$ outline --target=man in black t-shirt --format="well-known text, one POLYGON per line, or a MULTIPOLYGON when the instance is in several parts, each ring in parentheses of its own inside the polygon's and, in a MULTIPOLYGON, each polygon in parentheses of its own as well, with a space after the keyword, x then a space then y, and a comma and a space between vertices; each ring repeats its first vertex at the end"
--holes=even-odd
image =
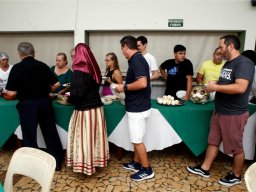
POLYGON ((52 102, 49 97, 49 93, 59 87, 59 83, 57 79, 53 74, 48 66, 42 62, 34 59, 34 48, 32 44, 28 42, 23 42, 18 45, 18 50, 21 62, 14 65, 10 73, 6 89, 7 91, 3 97, 8 100, 17 98, 19 101, 16 107, 17 107, 19 114, 23 138, 23 146, 28 147, 38 148, 37 141, 37 127, 39 123, 46 144, 48 153, 55 157, 56 161, 56 170, 60 170, 63 157, 62 145, 56 128, 55 121, 54 110, 52 104, 52 102))
POLYGON ((160 65, 160 71, 162 75, 166 82, 166 86, 165 95, 170 95, 176 98, 177 100, 176 92, 182 90, 186 91, 186 92, 185 96, 183 96, 182 100, 189 100, 192 87, 193 66, 190 60, 189 60, 185 58, 186 52, 186 48, 182 45, 176 45, 174 48, 174 54, 175 58, 167 60, 160 65))
POLYGON ((220 50, 223 56, 227 61, 222 68, 218 83, 209 83, 206 87, 207 92, 216 92, 215 101, 215 110, 212 116, 210 130, 208 138, 208 145, 205 158, 202 164, 194 167, 188 165, 187 170, 192 173, 200 175, 204 177, 210 177, 210 173, 209 170, 214 160, 217 156, 221 142, 223 142, 224 153, 233 155, 233 161, 232 170, 224 177, 219 180, 219 183, 226 186, 230 186, 241 183, 241 177, 243 170, 244 157, 243 144, 243 134, 246 123, 249 116, 248 109, 248 99, 251 88, 255 70, 253 62, 239 53, 240 43, 239 38, 231 34, 220 38, 219 45, 220 50))

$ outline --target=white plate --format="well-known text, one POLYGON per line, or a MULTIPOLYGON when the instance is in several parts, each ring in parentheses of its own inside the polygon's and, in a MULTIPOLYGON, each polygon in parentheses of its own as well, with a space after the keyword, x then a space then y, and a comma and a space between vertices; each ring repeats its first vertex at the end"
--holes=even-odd
POLYGON ((116 95, 107 95, 103 97, 108 98, 112 100, 113 100, 117 99, 116 95))
POLYGON ((215 97, 216 92, 212 92, 211 94, 210 92, 210 101, 212 101, 216 98, 215 97))
POLYGON ((181 99, 186 95, 186 91, 182 90, 176 92, 176 96, 180 99, 181 99))
POLYGON ((104 76, 103 75, 102 80, 106 81, 105 80, 109 79, 109 77, 104 76))
POLYGON ((110 87, 113 91, 118 85, 115 83, 111 83, 110 86, 110 87))
POLYGON ((112 100, 110 98, 102 97, 101 100, 104 105, 108 105, 112 104, 112 100))
POLYGON ((61 86, 67 87, 70 87, 70 84, 72 83, 66 83, 61 86))
POLYGON ((113 94, 118 98, 124 100, 125 99, 125 95, 124 92, 120 93, 117 93, 115 90, 115 89, 118 85, 114 83, 111 83, 110 87, 113 94))
POLYGON ((63 95, 67 96, 70 96, 70 92, 67 92, 63 95))

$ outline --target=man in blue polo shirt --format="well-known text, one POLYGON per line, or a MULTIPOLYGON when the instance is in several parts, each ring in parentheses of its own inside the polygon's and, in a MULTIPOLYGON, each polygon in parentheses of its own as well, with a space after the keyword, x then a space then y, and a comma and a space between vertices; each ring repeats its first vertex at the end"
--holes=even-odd
POLYGON ((134 147, 134 157, 132 161, 128 163, 124 163, 123 167, 128 170, 132 170, 137 172, 131 175, 131 179, 135 181, 140 181, 154 177, 154 173, 149 163, 145 146, 143 142, 143 137, 145 133, 146 129, 146 121, 150 115, 151 105, 150 96, 151 92, 150 83, 149 66, 147 62, 144 58, 142 54, 137 51, 137 42, 135 37, 131 36, 125 36, 120 40, 122 52, 128 61, 128 69, 126 77, 126 85, 120 84, 116 87, 116 92, 125 92, 126 95, 125 102, 126 113, 128 118, 128 124, 130 136, 130 140, 134 147))

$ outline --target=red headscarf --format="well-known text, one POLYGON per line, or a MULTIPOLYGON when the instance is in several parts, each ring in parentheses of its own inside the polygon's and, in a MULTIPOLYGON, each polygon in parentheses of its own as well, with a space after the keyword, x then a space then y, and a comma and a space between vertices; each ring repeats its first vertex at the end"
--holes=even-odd
POLYGON ((101 78, 101 72, 99 67, 93 54, 90 49, 87 45, 83 43, 79 43, 75 48, 75 54, 72 66, 72 69, 84 72, 89 73, 98 84, 100 84, 101 78))

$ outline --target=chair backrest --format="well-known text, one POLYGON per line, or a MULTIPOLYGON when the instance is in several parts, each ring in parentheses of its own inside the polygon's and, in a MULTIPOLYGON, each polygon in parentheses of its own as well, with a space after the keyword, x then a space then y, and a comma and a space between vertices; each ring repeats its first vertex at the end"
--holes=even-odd
POLYGON ((30 177, 32 178, 40 184, 42 189, 42 192, 49 192, 50 190, 55 170, 56 164, 55 158, 49 154, 41 150, 33 148, 27 147, 23 147, 18 149, 14 152, 14 153, 11 159, 7 172, 4 184, 4 191, 8 192, 12 192, 13 190, 13 176, 14 174, 18 174, 30 177))
POLYGON ((245 181, 247 189, 250 192, 255 192, 256 190, 256 163, 253 163, 253 164, 249 166, 245 173, 245 181))

